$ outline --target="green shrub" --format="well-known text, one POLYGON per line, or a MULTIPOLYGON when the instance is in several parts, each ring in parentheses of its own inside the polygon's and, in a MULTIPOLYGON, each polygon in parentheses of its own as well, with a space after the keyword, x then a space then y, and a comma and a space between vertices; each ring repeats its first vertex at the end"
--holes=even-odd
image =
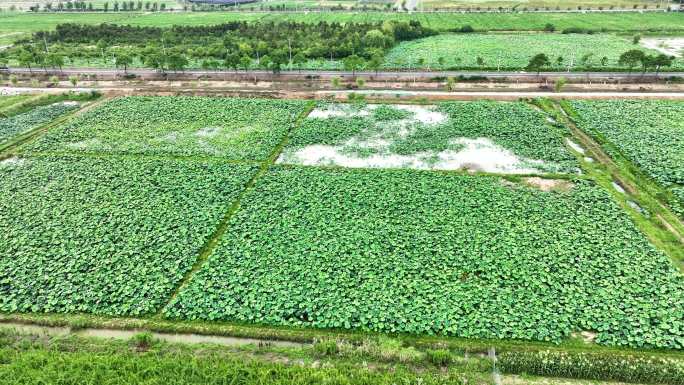
POLYGON ((315 352, 320 355, 327 356, 336 355, 339 351, 337 341, 333 340, 319 340, 314 343, 313 347, 315 352))
POLYGON ((498 366, 503 373, 524 373, 545 376, 602 380, 679 385, 684 384, 684 360, 652 357, 638 357, 626 354, 605 353, 567 352, 539 351, 535 352, 503 352, 498 355, 498 366))
POLYGON ((441 349, 435 350, 426 350, 428 361, 435 365, 440 366, 445 366, 452 361, 452 356, 449 350, 441 349))

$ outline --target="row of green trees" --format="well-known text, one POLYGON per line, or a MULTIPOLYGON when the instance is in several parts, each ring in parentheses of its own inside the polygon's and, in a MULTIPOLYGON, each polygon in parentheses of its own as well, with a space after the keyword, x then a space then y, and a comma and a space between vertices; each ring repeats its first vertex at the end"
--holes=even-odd
MULTIPOLYGON (((147 1, 114 1, 110 4, 109 2, 104 2, 100 8, 95 8, 92 2, 78 1, 59 2, 53 5, 53 2, 48 2, 43 5, 42 10, 47 12, 54 11, 59 12, 66 11, 70 12, 74 11, 78 12, 93 11, 103 11, 105 12, 112 11, 116 12, 121 11, 165 11, 167 8, 166 3, 162 3, 147 1)), ((30 11, 37 12, 41 11, 41 4, 37 4, 30 7, 30 11)))
MULTIPOLYGON (((643 77, 648 70, 654 70, 656 77, 662 69, 673 65, 675 57, 662 54, 652 55, 638 49, 633 49, 625 52, 619 56, 618 64, 628 68, 630 75, 635 67, 641 66, 643 77)), ((552 66, 552 62, 546 54, 541 53, 532 57, 526 67, 527 71, 532 71, 538 74, 544 69, 552 66)), ((587 71, 592 69, 591 61, 588 60, 589 54, 582 58, 585 63, 584 67, 587 71)), ((609 60, 606 56, 601 59, 601 65, 605 66, 609 60)), ((558 60, 559 64, 562 62, 563 58, 559 56, 558 60)))
POLYGON ((168 28, 124 26, 108 24, 94 25, 61 24, 53 32, 39 32, 2 52, 5 62, 17 62, 26 67, 51 67, 60 68, 66 64, 83 66, 98 65, 115 65, 125 69, 133 64, 161 70, 182 70, 190 64, 209 69, 263 68, 277 72, 284 68, 300 68, 303 64, 312 60, 345 60, 352 63, 359 60, 379 64, 386 51, 399 42, 434 35, 434 31, 423 27, 417 22, 399 22, 387 21, 382 23, 322 23, 315 24, 280 22, 253 23, 235 22, 210 26, 179 26, 168 28))

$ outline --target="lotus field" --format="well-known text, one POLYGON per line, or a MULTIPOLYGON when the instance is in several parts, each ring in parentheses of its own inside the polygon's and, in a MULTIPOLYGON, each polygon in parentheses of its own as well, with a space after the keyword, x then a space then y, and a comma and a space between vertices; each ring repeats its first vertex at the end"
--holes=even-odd
MULTIPOLYGON (((138 96, 115 98, 49 129, 0 158, 0 313, 75 313, 138 317, 150 320, 211 322, 296 327, 482 339, 510 339, 559 343, 580 332, 595 335, 596 344, 641 348, 684 349, 684 277, 663 249, 655 246, 618 203, 567 141, 573 132, 526 102, 446 102, 433 105, 341 104, 292 100, 138 96)), ((574 104, 593 134, 600 131, 628 155, 638 140, 654 140, 648 133, 668 134, 675 146, 652 145, 653 153, 633 152, 633 160, 679 193, 676 126, 677 103, 650 102, 659 112, 647 116, 646 104, 615 103, 600 109, 590 102, 574 104), (638 129, 633 140, 620 130, 636 119, 638 129)))
POLYGON ((478 171, 521 173, 548 172, 575 172, 578 168, 578 162, 565 147, 564 137, 570 133, 564 127, 551 124, 542 113, 523 102, 502 102, 479 101, 442 103, 436 106, 388 105, 358 105, 320 104, 291 136, 280 161, 284 163, 311 165, 335 165, 359 167, 400 167, 426 169, 472 169, 478 171))
MULTIPOLYGON (((608 34, 441 34, 434 36, 401 43, 388 52, 385 58, 385 68, 473 69, 508 70, 520 70, 526 67, 531 57, 539 53, 547 54, 551 62, 550 70, 572 70, 589 69, 596 70, 619 69, 624 70, 628 68, 618 64, 619 56, 630 49, 639 49, 650 54, 658 54, 659 52, 633 44, 629 36, 621 36, 608 34), (478 58, 483 59, 478 64, 478 58)), ((684 68, 684 61, 676 59, 672 68, 677 69, 684 68)))
POLYGON ((0 226, 7 238, 0 246, 0 311, 80 312, 135 315, 155 311, 171 293, 178 282, 194 263, 196 255, 213 230, 209 224, 218 222, 230 204, 256 170, 254 166, 196 162, 65 157, 13 158, 0 164, 0 226))
MULTIPOLYGON (((578 116, 578 122, 581 127, 601 139, 609 152, 622 154, 652 178, 666 188, 670 188, 679 201, 674 207, 681 209, 684 205, 684 118, 684 103, 675 101, 572 101, 571 106, 578 116)), ((684 210, 679 212, 684 218, 684 210)))
POLYGON ((38 107, 28 112, 18 115, 4 118, 0 116, 0 144, 10 141, 15 136, 23 133, 47 123, 64 114, 77 108, 78 104, 68 103, 57 103, 51 105, 38 107))
POLYGON ((261 160, 267 157, 293 123, 304 110, 305 103, 300 101, 185 97, 166 98, 152 97, 130 97, 116 99, 93 111, 83 115, 61 130, 52 131, 26 148, 31 151, 65 151, 117 154, 171 155, 178 156, 211 156, 237 160, 261 160))
POLYGON ((578 330, 599 330, 598 341, 613 345, 683 347, 684 281, 669 261, 643 238, 605 192, 585 181, 576 181, 569 192, 545 192, 516 183, 509 184, 497 177, 478 177, 405 171, 326 170, 295 167, 276 167, 242 201, 243 207, 231 221, 230 230, 205 266, 164 313, 172 317, 266 323, 271 324, 426 334, 442 334, 475 338, 505 338, 557 341, 578 330), (620 314, 604 310, 622 308, 620 314))

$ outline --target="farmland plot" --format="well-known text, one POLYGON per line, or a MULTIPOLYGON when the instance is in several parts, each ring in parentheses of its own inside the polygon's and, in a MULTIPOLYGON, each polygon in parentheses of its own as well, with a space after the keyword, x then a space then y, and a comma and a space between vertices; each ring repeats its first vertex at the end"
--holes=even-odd
POLYGON ((588 330, 597 332, 597 342, 609 345, 684 347, 684 278, 670 262, 645 239, 605 191, 583 179, 558 191, 548 192, 488 176, 469 176, 409 170, 322 169, 294 166, 274 166, 242 200, 241 209, 230 221, 230 228, 204 266, 164 311, 167 317, 248 322, 268 324, 435 334, 477 338, 505 338, 558 341, 575 331, 588 330))
MULTIPOLYGON (((626 37, 607 34, 444 34, 401 43, 387 53, 384 67, 389 68, 418 68, 443 69, 455 68, 517 70, 525 68, 533 55, 545 52, 552 64, 550 69, 557 70, 592 68, 596 70, 612 68, 626 69, 618 64, 619 55, 631 49, 640 49, 650 54, 659 54, 656 50, 645 48, 634 44, 626 37), (482 65, 477 63, 478 57, 483 59, 482 65), (608 60, 602 63, 604 55, 608 60), (419 59, 425 60, 420 64, 419 59)), ((675 62, 674 68, 682 68, 682 62, 675 62)))
POLYGON ((214 230, 228 207, 255 171, 255 167, 207 162, 194 162, 66 157, 7 158, 0 165, 0 312, 84 312, 115 315, 136 315, 153 312, 169 297, 176 284, 190 268, 207 238, 214 230))
POLYGON ((635 101, 625 100, 603 101, 581 101, 577 100, 569 103, 578 115, 578 125, 583 129, 608 141, 607 151, 612 153, 616 149, 663 186, 672 189, 680 199, 680 203, 684 206, 684 197, 681 191, 684 184, 684 103, 676 101, 651 101, 645 100, 635 101))
POLYGON ((406 168, 447 170, 464 169, 479 171, 509 173, 569 172, 577 170, 577 160, 565 149, 563 141, 565 129, 549 125, 543 115, 522 102, 512 103, 482 101, 443 103, 437 106, 320 104, 291 135, 290 140, 278 162, 283 163, 309 165, 332 165, 352 167, 406 168))
POLYGON ((79 104, 75 102, 66 102, 62 103, 56 103, 51 105, 38 107, 28 112, 18 115, 6 118, 0 117, 0 144, 7 142, 17 135, 47 123, 68 112, 77 109, 79 104))
POLYGON ((187 156, 214 156, 239 160, 263 160, 268 156, 300 114, 304 111, 305 101, 215 98, 199 97, 127 97, 114 100, 81 116, 65 127, 48 133, 38 141, 26 147, 26 151, 68 151, 119 154, 172 155, 187 156))

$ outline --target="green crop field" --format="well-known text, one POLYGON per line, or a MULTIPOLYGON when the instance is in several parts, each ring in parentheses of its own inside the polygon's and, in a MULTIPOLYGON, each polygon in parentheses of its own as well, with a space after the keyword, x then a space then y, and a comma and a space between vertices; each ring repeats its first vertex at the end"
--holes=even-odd
POLYGON ((575 331, 596 330, 600 344, 684 348, 684 279, 665 256, 652 247, 603 190, 589 182, 577 180, 568 192, 544 192, 521 185, 508 185, 496 177, 473 177, 414 171, 327 170, 281 166, 272 169, 242 201, 242 208, 231 220, 230 229, 206 264, 164 312, 171 317, 211 320, 228 320, 283 325, 451 335, 469 337, 558 341, 575 331))
POLYGON ((62 13, 58 14, 54 13, 43 14, 31 13, 0 13, 0 45, 7 45, 20 38, 25 37, 29 37, 31 33, 44 30, 53 30, 58 24, 69 23, 91 24, 112 23, 130 20, 132 15, 128 15, 124 13, 62 13))
MULTIPOLYGON (((552 64, 549 68, 553 70, 582 69, 591 68, 596 70, 607 69, 626 69, 618 63, 619 56, 626 51, 637 48, 649 54, 658 54, 659 52, 633 44, 629 36, 618 36, 607 34, 588 35, 584 34, 443 34, 435 36, 401 43, 386 54, 384 68, 470 69, 515 70, 524 69, 533 55, 543 53, 548 56, 552 64), (482 65, 477 63, 478 57, 483 59, 482 65)), ((684 68, 684 61, 678 59, 671 68, 680 70, 684 68)))
POLYGON ((18 95, 14 96, 4 96, 0 97, 0 114, 5 109, 17 104, 25 101, 29 99, 31 96, 27 95, 18 95))
MULTIPOLYGON (((15 136, 22 133, 45 124, 68 112, 78 108, 78 104, 57 103, 45 106, 40 106, 28 112, 14 116, 4 118, 0 116, 0 145, 10 140, 15 136)), ((17 100, 14 104, 21 102, 17 100)), ((12 107, 10 105, 5 107, 12 107)))
POLYGON ((684 103, 675 101, 640 101, 617 100, 613 101, 571 101, 571 106, 578 115, 578 123, 580 127, 604 139, 607 143, 607 151, 618 151, 658 182, 666 188, 673 188, 676 196, 680 197, 680 203, 684 208, 684 195, 681 190, 684 185, 684 121, 682 117, 684 113, 684 103))
POLYGON ((62 130, 52 131, 26 148, 30 151, 64 151, 101 152, 113 154, 133 154, 190 156, 195 155, 216 156, 237 160, 262 160, 267 157, 293 123, 304 110, 305 103, 300 101, 274 101, 270 100, 184 97, 129 97, 116 99, 78 118, 62 130))
MULTIPOLYGON (((576 378, 680 385, 681 353, 684 349, 684 283, 676 241, 650 227, 659 215, 675 216, 665 208, 644 213, 629 207, 627 198, 651 210, 648 197, 618 193, 611 185, 613 176, 603 170, 609 163, 593 151, 582 155, 570 140, 579 140, 578 132, 550 100, 499 102, 489 100, 411 104, 337 103, 307 100, 172 96, 111 97, 94 106, 88 104, 97 94, 64 94, 9 101, 10 119, 19 119, 70 98, 93 108, 66 115, 17 146, 0 151, 0 298, 0 320, 72 326, 84 333, 91 327, 150 329, 159 332, 213 334, 249 338, 278 338, 309 343, 284 361, 273 354, 289 347, 245 346, 248 353, 290 367, 305 356, 321 370, 335 360, 354 367, 363 360, 376 370, 395 359, 408 374, 428 364, 436 382, 448 375, 450 380, 471 383, 489 383, 491 362, 478 354, 496 345, 500 373, 555 375, 576 378)), ((671 196, 682 196, 679 102, 596 102, 572 102, 569 114, 586 132, 615 140, 634 134, 607 152, 617 160, 618 151, 672 190, 671 196), (629 157, 639 140, 650 147, 629 157)), ((29 363, 12 364, 25 357, 0 349, 1 370, 23 376, 29 363)), ((139 336, 121 348, 131 353, 160 352, 152 336, 139 336)), ((253 368, 261 383, 271 381, 274 371, 253 368)), ((0 344, 27 344, 0 330, 0 344)), ((53 372, 55 357, 35 352, 53 372)), ((149 378, 115 360, 127 372, 138 373, 132 383, 149 378)), ((403 383, 395 377, 380 377, 372 383, 403 383)), ((73 368, 63 370, 83 379, 93 379, 73 368)), ((76 340, 60 337, 58 344, 76 340)))
POLYGON ((300 128, 292 134, 281 160, 285 163, 312 165, 334 165, 364 167, 397 167, 443 169, 469 168, 480 171, 539 172, 574 172, 578 167, 576 159, 566 150, 563 138, 567 131, 549 124, 542 113, 534 110, 526 103, 478 101, 445 103, 430 107, 412 106, 322 104, 305 120, 300 128), (479 163, 477 159, 459 160, 467 153, 477 154, 479 149, 481 158, 488 158, 479 163), (503 158, 498 162, 492 162, 497 157, 503 158))
MULTIPOLYGON (((46 0, 3 0, 0 4, 0 10, 9 10, 13 5, 16 10, 28 10, 31 6, 39 5, 42 11, 46 5, 49 3, 52 7, 52 9, 56 9, 59 2, 57 2, 46 0)), ((150 1, 150 3, 156 2, 160 5, 165 4, 167 8, 181 9, 183 1, 181 0, 158 0, 154 1, 150 1)), ((110 11, 117 0, 89 0, 84 2, 87 4, 92 4, 93 7, 101 10, 105 3, 108 3, 110 11)), ((62 4, 66 6, 67 1, 62 1, 62 4)), ((138 0, 133 1, 137 7, 138 0)), ((122 4, 124 0, 120 0, 118 4, 122 4)))
POLYGON ((588 14, 568 13, 551 13, 542 15, 531 13, 508 13, 504 14, 488 13, 454 13, 418 14, 367 12, 293 13, 279 13, 235 12, 231 13, 211 12, 138 13, 132 12, 86 13, 47 13, 43 14, 29 13, 0 13, 0 45, 6 45, 17 39, 37 31, 54 29, 58 24, 67 23, 89 24, 116 23, 144 26, 203 25, 219 24, 237 20, 254 21, 287 21, 317 23, 321 21, 334 22, 381 22, 387 20, 416 20, 429 27, 441 31, 446 31, 470 25, 478 31, 543 30, 547 23, 552 23, 559 30, 571 27, 611 31, 677 31, 684 32, 684 13, 594 13, 588 14))
POLYGON ((434 8, 487 9, 497 9, 498 7, 513 8, 517 10, 550 9, 552 10, 557 9, 563 10, 570 9, 576 9, 581 6, 584 9, 597 9, 601 7, 605 9, 614 8, 632 9, 636 4, 641 8, 645 5, 649 8, 653 8, 658 4, 664 9, 669 3, 657 3, 647 0, 638 0, 634 1, 630 0, 527 0, 523 2, 514 0, 423 0, 420 3, 424 9, 434 8))
POLYGON ((70 157, 31 157, 27 158, 11 158, 0 163, 0 228, 5 237, 0 247, 0 310, 7 312, 82 312, 112 314, 140 314, 153 312, 162 304, 194 262, 197 254, 234 199, 255 171, 254 166, 221 164, 213 162, 189 162, 130 159, 101 159, 70 157))
POLYGON ((416 20, 429 27, 442 31, 469 25, 478 30, 542 30, 547 23, 552 23, 559 29, 573 27, 616 31, 649 30, 675 30, 684 31, 684 15, 675 13, 659 13, 647 14, 631 13, 609 14, 544 14, 542 18, 537 14, 476 14, 419 14, 364 12, 336 12, 332 13, 289 13, 285 14, 271 13, 225 13, 200 13, 150 14, 132 18, 129 22, 134 25, 210 25, 232 20, 292 21, 301 22, 381 22, 387 20, 416 20))

